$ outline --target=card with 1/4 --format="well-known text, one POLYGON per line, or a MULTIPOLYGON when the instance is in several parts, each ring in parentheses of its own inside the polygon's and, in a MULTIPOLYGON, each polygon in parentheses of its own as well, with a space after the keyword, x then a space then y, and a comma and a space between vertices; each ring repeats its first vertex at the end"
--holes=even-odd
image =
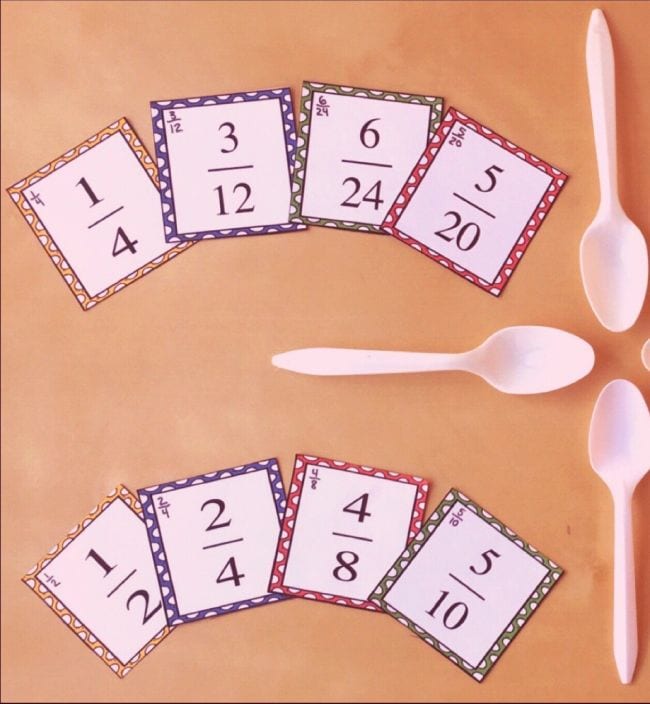
POLYGON ((453 108, 449 108, 437 132, 405 183, 382 224, 383 228, 405 243, 495 296, 501 294, 530 243, 567 180, 567 175, 453 108))
POLYGON ((271 591, 283 594, 376 611, 381 609, 367 600, 368 596, 381 576, 421 526, 428 489, 427 481, 418 477, 313 456, 297 455, 271 583, 271 591))
POLYGON ((421 531, 392 565, 371 596, 371 600, 477 680, 481 681, 561 576, 562 569, 518 536, 493 516, 457 490, 452 489, 424 524, 421 531))
POLYGON ((298 144, 292 194, 291 221, 354 230, 382 233, 380 226, 391 204, 440 123, 443 98, 349 87, 320 83, 303 82, 298 144))
POLYGON ((163 233, 156 167, 125 117, 117 121, 8 189, 9 194, 81 306, 86 310, 173 258, 189 244, 174 246, 166 242, 163 233))
POLYGON ((54 611, 61 620, 119 676, 123 677, 170 633, 164 613, 162 601, 139 504, 135 496, 123 486, 118 486, 31 569, 23 578, 23 582, 54 611))
POLYGON ((169 242, 287 232, 306 228, 289 222, 290 187, 296 139, 290 88, 151 102, 155 146, 160 176, 160 193, 166 238, 169 242))
POLYGON ((274 458, 141 489, 139 495, 143 507, 148 534, 169 623, 174 625, 279 601, 286 597, 268 591, 270 576, 286 500, 278 465, 274 458))

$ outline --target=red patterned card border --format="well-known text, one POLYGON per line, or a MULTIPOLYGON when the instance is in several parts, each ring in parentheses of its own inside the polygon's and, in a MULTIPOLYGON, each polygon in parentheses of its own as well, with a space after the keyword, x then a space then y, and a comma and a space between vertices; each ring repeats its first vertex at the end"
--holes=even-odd
POLYGON ((567 180, 568 176, 563 172, 516 145, 451 106, 446 113, 439 128, 390 209, 381 227, 392 235, 479 287, 497 297, 502 293, 516 267, 567 180), (552 179, 540 202, 501 267, 494 281, 490 282, 471 272, 399 230, 398 225, 399 219, 436 157, 456 120, 504 149, 544 172, 552 179))
POLYGON ((269 591, 330 603, 375 611, 382 611, 377 605, 368 600, 354 599, 337 595, 285 586, 283 582, 297 516, 302 488, 304 483, 307 465, 314 465, 331 469, 354 472, 360 474, 411 484, 417 487, 412 517, 409 528, 407 544, 417 535, 422 526, 428 489, 428 480, 419 477, 357 464, 308 455, 297 454, 287 500, 287 506, 282 524, 278 548, 272 573, 269 591))

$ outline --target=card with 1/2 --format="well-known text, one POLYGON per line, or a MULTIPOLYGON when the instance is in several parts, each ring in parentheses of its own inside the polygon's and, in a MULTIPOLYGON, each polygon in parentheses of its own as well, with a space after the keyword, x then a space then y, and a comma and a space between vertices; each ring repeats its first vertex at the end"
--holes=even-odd
POLYGON ((421 531, 398 558, 371 595, 371 600, 477 680, 481 681, 561 576, 562 569, 518 536, 493 516, 456 489, 452 489, 424 524, 421 531))
POLYGON ((453 108, 449 108, 436 134, 412 172, 381 226, 400 240, 478 286, 496 296, 501 294, 530 243, 567 180, 567 175, 453 108))
POLYGON ((143 507, 148 534, 169 623, 174 625, 279 601, 286 597, 269 593, 268 587, 286 500, 278 465, 274 458, 141 489, 139 495, 143 507))
POLYGON ((170 242, 287 232, 306 228, 289 222, 289 204, 293 161, 296 141, 292 102, 289 88, 151 102, 155 146, 160 176, 160 191, 166 240, 170 242))
POLYGON ((82 307, 86 310, 173 258, 189 245, 172 246, 164 240, 156 168, 139 139, 125 118, 121 118, 81 144, 9 188, 8 193, 82 307))
POLYGON ((164 613, 162 601, 139 504, 135 496, 123 486, 118 486, 31 569, 23 578, 23 582, 54 611, 61 620, 119 676, 123 677, 170 633, 164 613))
POLYGON ((271 583, 271 591, 321 601, 376 611, 381 609, 368 600, 368 596, 381 576, 421 526, 428 489, 427 481, 418 477, 313 456, 297 455, 271 583))
POLYGON ((382 233, 380 225, 406 179, 440 123, 443 98, 349 87, 328 84, 303 82, 298 144, 292 194, 291 221, 346 229, 382 233))

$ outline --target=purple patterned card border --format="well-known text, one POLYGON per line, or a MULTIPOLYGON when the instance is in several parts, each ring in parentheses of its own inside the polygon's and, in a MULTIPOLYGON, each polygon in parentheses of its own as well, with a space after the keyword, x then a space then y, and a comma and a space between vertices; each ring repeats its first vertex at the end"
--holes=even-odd
POLYGON ((251 102, 261 100, 278 100, 281 108, 287 154, 287 166, 290 185, 293 177, 294 159, 296 147, 296 132, 290 88, 283 88, 189 98, 150 102, 154 137, 154 143, 159 173, 161 202, 165 241, 170 242, 183 242, 207 239, 278 233, 307 229, 305 225, 289 222, 289 202, 287 206, 287 222, 247 228, 238 228, 187 233, 178 233, 176 226, 175 207, 173 195, 173 182, 171 173, 168 147, 163 120, 163 110, 177 108, 187 108, 241 102, 251 102))
POLYGON ((154 495, 172 491, 231 477, 259 471, 267 472, 277 511, 279 526, 282 522, 286 506, 286 497, 277 459, 272 458, 247 464, 139 489, 138 495, 143 512, 151 550, 161 591, 167 619, 169 625, 177 625, 284 600, 291 597, 284 595, 270 593, 254 598, 186 614, 180 614, 178 607, 170 572, 161 537, 159 524, 154 508, 154 495))

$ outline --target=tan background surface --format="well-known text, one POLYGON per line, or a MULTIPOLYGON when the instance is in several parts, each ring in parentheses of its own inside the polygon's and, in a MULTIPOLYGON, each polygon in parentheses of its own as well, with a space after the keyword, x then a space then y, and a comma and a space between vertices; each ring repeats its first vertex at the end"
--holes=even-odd
MULTIPOLYGON (((301 79, 441 95, 451 103, 568 172, 571 179, 501 299, 491 297, 391 238, 313 228, 305 233, 205 242, 87 313, 82 312, 6 194, 2 194, 2 292, 3 296, 2 667, 4 700, 31 701, 392 700, 647 700, 650 696, 650 480, 635 495, 640 648, 635 684, 619 686, 611 651, 612 514, 608 492, 588 466, 586 439, 591 410, 601 387, 613 377, 629 377, 650 397, 650 375, 640 366, 639 349, 650 332, 650 305, 632 331, 616 335, 601 329, 588 307, 579 278, 578 243, 596 208, 598 194, 584 62, 585 33, 592 3, 333 3, 19 3, 2 4, 2 187, 6 187, 124 114, 152 148, 148 100, 291 85, 297 98, 301 79), (428 513, 452 485, 460 488, 565 567, 567 573, 482 685, 475 682, 387 616, 297 600, 182 627, 121 682, 18 581, 23 572, 119 481, 137 487, 276 455, 288 480, 297 450, 424 475, 432 481, 428 513), (568 389, 537 397, 508 397, 470 376, 460 374, 328 379, 291 375, 270 367, 271 354, 298 346, 329 345, 448 351, 469 349, 501 326, 531 323, 564 327, 592 341, 598 355, 592 376, 568 389)), ((649 234, 650 4, 604 3, 616 49, 622 201, 644 232, 649 234)))

